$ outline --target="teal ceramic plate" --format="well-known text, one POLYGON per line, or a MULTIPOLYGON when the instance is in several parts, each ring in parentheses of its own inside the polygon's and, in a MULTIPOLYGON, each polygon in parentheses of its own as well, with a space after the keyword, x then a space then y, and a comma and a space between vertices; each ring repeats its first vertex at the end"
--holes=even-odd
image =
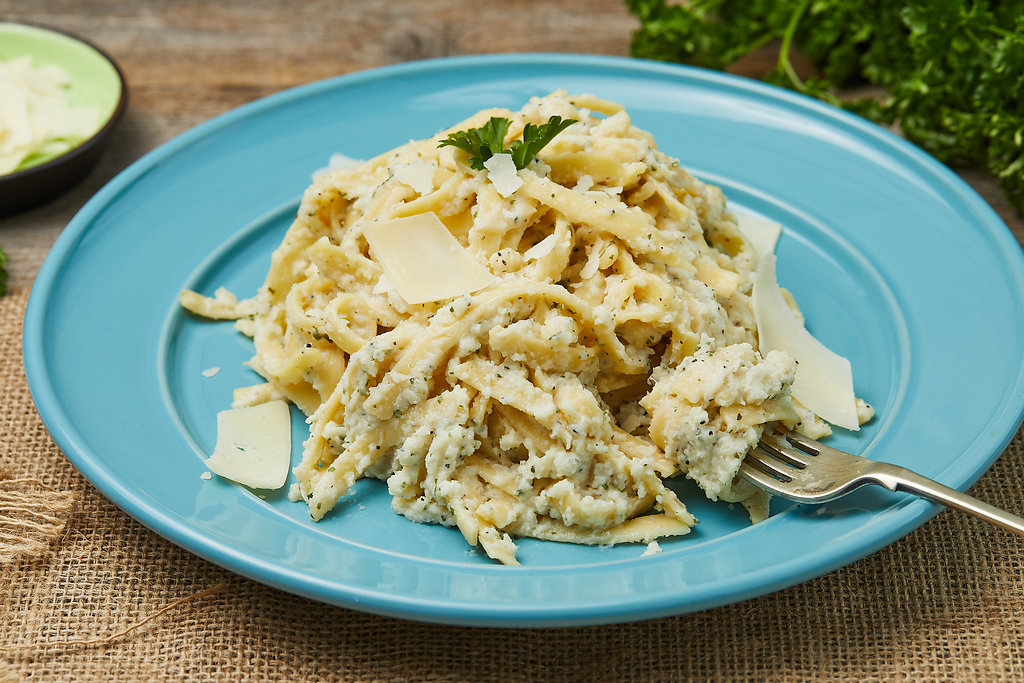
MULTIPOLYGON (((918 499, 868 490, 820 507, 780 507, 767 522, 750 527, 742 510, 707 501, 685 482, 678 488, 702 523, 687 537, 664 541, 662 554, 641 557, 644 546, 587 547, 522 539, 519 567, 496 566, 452 529, 414 524, 391 512, 384 484, 363 480, 331 516, 316 525, 281 492, 263 497, 219 479, 205 480, 202 458, 215 443, 215 413, 229 405, 233 387, 258 381, 242 364, 251 354, 251 343, 225 323, 199 322, 180 312, 176 295, 185 286, 209 293, 222 285, 244 296, 256 291, 310 176, 334 151, 362 159, 435 132, 486 106, 519 107, 531 96, 562 88, 624 102, 637 125, 654 133, 660 146, 699 176, 720 186, 737 207, 780 221, 787 227, 778 248, 780 281, 799 299, 814 334, 852 361, 857 392, 876 406, 878 418, 859 432, 835 435, 834 445, 906 466, 962 490, 984 472, 1012 438, 1024 410, 1021 359, 1024 324, 1022 251, 991 209, 953 173, 906 142, 862 120, 792 93, 719 73, 625 59, 555 55, 505 55, 419 62, 359 73, 297 88, 242 107, 184 134, 133 164, 93 198, 67 227, 39 274, 25 319, 25 361, 33 396, 56 442, 91 482, 127 512, 177 544, 245 576, 316 600, 403 618, 472 625, 549 626, 628 621, 699 610, 764 594, 821 575, 886 545, 927 520, 938 509, 918 499)), ((295 462, 305 426, 294 414, 295 462)))

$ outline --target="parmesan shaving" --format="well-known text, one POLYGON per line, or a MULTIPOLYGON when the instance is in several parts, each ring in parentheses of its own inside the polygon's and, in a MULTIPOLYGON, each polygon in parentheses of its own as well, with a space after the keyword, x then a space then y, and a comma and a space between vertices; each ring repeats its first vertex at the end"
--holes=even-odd
POLYGON ((54 65, 34 67, 30 57, 24 56, 0 64, 0 175, 24 168, 64 153, 75 147, 99 129, 99 113, 95 106, 73 106, 69 103, 67 89, 72 82, 66 71, 54 65))
POLYGON ((495 154, 483 164, 488 172, 488 178, 498 193, 504 197, 508 197, 523 185, 524 181, 518 175, 515 164, 510 154, 495 154))
POLYGON ((363 227, 363 233, 369 243, 372 254, 394 289, 408 304, 419 304, 453 298, 480 290, 493 282, 495 277, 463 247, 459 243, 435 214, 429 213, 369 223, 363 227))
POLYGON ((277 400, 255 406, 231 409, 219 412, 217 416, 217 442, 213 453, 206 461, 207 467, 213 472, 225 478, 256 489, 277 489, 283 486, 287 477, 291 454, 291 436, 290 413, 286 401, 277 400))
POLYGON ((773 253, 783 228, 780 223, 751 214, 735 213, 738 228, 745 238, 750 241, 760 259, 773 253))
POLYGON ((775 263, 777 258, 772 254, 761 259, 755 274, 753 290, 753 307, 758 329, 760 352, 765 355, 774 350, 784 351, 799 363, 791 391, 792 397, 821 418, 837 426, 852 430, 859 430, 857 403, 853 389, 851 366, 849 360, 831 351, 809 333, 797 319, 786 302, 776 280, 775 263))
POLYGON ((417 160, 408 164, 400 165, 394 169, 394 175, 395 179, 409 186, 421 195, 426 195, 434 189, 433 176, 437 166, 422 160, 417 160))
POLYGON ((556 238, 555 234, 551 234, 523 253, 524 260, 536 260, 548 255, 553 249, 556 242, 556 238))

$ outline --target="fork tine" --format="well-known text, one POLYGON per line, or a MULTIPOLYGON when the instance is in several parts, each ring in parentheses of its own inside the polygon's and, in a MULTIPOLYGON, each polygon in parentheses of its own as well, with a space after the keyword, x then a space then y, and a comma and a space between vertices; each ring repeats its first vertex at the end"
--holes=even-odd
POLYGON ((761 439, 755 448, 760 448, 778 459, 794 467, 802 469, 807 466, 809 462, 806 456, 798 450, 794 449, 788 444, 783 435, 766 433, 762 435, 761 439))
POLYGON ((789 482, 781 481, 773 476, 765 472, 753 463, 761 461, 753 460, 748 456, 739 469, 739 473, 745 478, 770 492, 774 492, 778 491, 779 487, 789 482))
POLYGON ((818 456, 821 452, 822 444, 816 441, 810 439, 794 431, 782 431, 776 428, 776 433, 792 445, 813 456, 818 456))
POLYGON ((778 462, 769 451, 759 451, 760 444, 747 453, 744 462, 750 464, 778 481, 788 482, 794 478, 795 473, 792 468, 785 464, 778 462))

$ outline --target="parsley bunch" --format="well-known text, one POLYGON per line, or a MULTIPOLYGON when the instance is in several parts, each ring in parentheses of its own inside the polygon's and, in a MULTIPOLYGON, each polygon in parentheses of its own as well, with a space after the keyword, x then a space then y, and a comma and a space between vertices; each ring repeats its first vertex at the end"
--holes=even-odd
POLYGON ((501 117, 492 117, 481 127, 453 133, 439 143, 438 147, 453 146, 465 151, 470 155, 469 162, 471 167, 477 170, 484 170, 484 163, 494 155, 506 153, 511 155, 517 169, 524 169, 554 137, 574 123, 575 119, 563 119, 559 116, 551 116, 546 123, 538 126, 528 122, 524 128, 522 140, 515 140, 509 149, 504 149, 504 139, 510 124, 508 119, 501 117))
POLYGON ((631 53, 635 56, 723 69, 747 53, 775 40, 781 41, 777 65, 765 80, 818 97, 882 124, 897 124, 904 136, 947 164, 975 164, 985 166, 999 181, 1010 202, 1024 215, 1024 0, 910 0, 902 2, 870 0, 692 0, 684 5, 670 4, 664 0, 624 0, 642 24, 633 37, 631 53), (833 93, 837 88, 866 83, 881 86, 885 96, 842 101, 833 93), (821 75, 805 82, 798 77, 788 58, 791 46, 813 60, 821 75))

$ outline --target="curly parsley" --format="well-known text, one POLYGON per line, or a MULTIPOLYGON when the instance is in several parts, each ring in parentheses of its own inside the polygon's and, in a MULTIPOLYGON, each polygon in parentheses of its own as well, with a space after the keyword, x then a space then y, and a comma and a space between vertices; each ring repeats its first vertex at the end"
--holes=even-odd
POLYGON ((484 163, 495 154, 510 154, 518 170, 524 169, 553 138, 574 123, 576 119, 563 119, 559 116, 551 116, 545 124, 537 125, 529 123, 524 127, 523 139, 514 141, 509 149, 504 148, 504 139, 510 124, 508 119, 501 117, 492 117, 481 127, 453 133, 439 143, 438 147, 453 146, 463 150, 470 155, 468 160, 471 167, 477 170, 484 170, 484 163))
POLYGON ((897 124, 904 136, 947 164, 975 164, 985 166, 999 181, 1010 202, 1024 215, 1024 0, 913 0, 901 2, 874 0, 697 0, 684 4, 670 4, 665 0, 625 0, 627 7, 641 21, 630 48, 634 56, 724 69, 742 56, 774 40, 780 41, 778 63, 765 80, 817 97, 882 124, 897 124), (884 88, 885 96, 841 101, 834 93, 837 88, 866 82, 884 88), (805 81, 799 78, 788 59, 790 46, 811 59, 821 75, 805 81))

